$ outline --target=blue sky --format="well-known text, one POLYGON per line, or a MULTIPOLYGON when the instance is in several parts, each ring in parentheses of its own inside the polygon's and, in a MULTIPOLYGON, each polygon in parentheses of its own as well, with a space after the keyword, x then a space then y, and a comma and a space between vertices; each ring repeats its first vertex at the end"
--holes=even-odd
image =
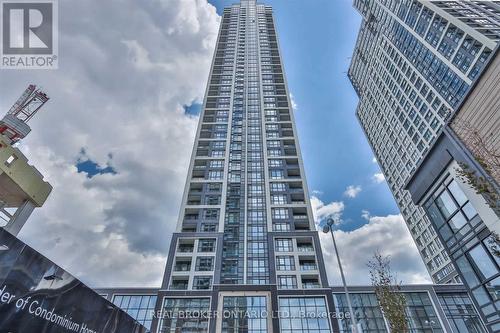
MULTIPOLYGON (((161 283, 172 232, 175 230, 201 106, 192 103, 203 98, 220 20, 212 5, 202 0, 171 0, 154 2, 131 0, 59 1, 61 58, 58 71, 4 71, 0 76, 0 109, 7 110, 27 85, 34 82, 44 88, 52 99, 30 123, 32 131, 19 147, 52 185, 54 189, 43 208, 35 210, 20 235, 21 239, 92 286, 157 286, 161 283)), ((342 210, 345 222, 336 234, 347 277, 352 284, 370 284, 366 264, 376 249, 391 256, 394 270, 405 283, 422 283, 430 281, 414 244, 385 183, 375 184, 372 180, 373 175, 380 172, 355 116, 357 97, 345 75, 361 19, 348 0, 265 0, 275 8, 277 25, 290 89, 298 106, 295 114, 310 189, 324 192, 311 200, 317 219, 342 210), (353 199, 342 194, 348 186, 361 186, 361 192, 353 199), (361 216, 363 209, 371 212, 369 218, 361 216)), ((319 233, 330 283, 337 286, 340 282, 330 235, 319 233)), ((238 0, 211 0, 221 14, 222 7, 238 0)))
MULTIPOLYGON (((317 196, 324 202, 343 201, 345 206, 342 229, 348 231, 358 228, 367 221, 361 217, 362 210, 368 210, 371 215, 382 216, 400 213, 386 183, 375 183, 372 178, 375 173, 381 173, 378 165, 372 161, 373 154, 355 116, 357 97, 346 75, 361 20, 360 16, 349 0, 265 0, 266 4, 273 6, 289 88, 298 107, 295 114, 306 171, 308 184, 311 191, 321 191, 317 196), (349 198, 342 194, 349 185, 361 187, 361 192, 354 198, 349 198)), ((234 0, 209 0, 217 9, 219 15, 223 8, 235 2, 234 0)))

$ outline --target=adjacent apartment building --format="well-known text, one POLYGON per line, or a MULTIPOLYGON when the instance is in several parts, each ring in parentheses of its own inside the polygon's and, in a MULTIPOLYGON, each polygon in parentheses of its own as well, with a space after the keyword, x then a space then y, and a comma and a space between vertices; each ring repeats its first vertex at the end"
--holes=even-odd
POLYGON ((445 127, 406 185, 414 202, 424 208, 432 224, 468 290, 483 320, 490 332, 500 332, 500 241, 499 236, 500 230, 500 159, 500 58, 497 47, 494 57, 485 68, 445 127))
POLYGON ((329 288, 319 241, 313 218, 301 155, 271 7, 248 0, 237 3, 224 10, 193 150, 176 231, 173 236, 163 281, 158 297, 156 308, 166 314, 188 309, 202 311, 254 311, 260 315, 244 320, 240 318, 197 318, 178 320, 166 316, 152 323, 152 331, 169 332, 178 331, 205 332, 279 332, 309 332, 307 325, 317 328, 313 332, 337 331, 337 322, 325 316, 303 321, 290 318, 281 321, 264 314, 279 310, 291 313, 302 310, 322 312, 334 308, 332 294, 329 288))
POLYGON ((431 1, 409 0, 355 0, 354 5, 363 18, 348 75, 359 97, 359 102, 356 114, 430 274, 435 283, 461 282, 446 250, 422 207, 415 205, 409 192, 403 188, 435 141, 447 121, 455 111, 473 83, 490 59, 500 37, 500 4, 492 1, 431 1))

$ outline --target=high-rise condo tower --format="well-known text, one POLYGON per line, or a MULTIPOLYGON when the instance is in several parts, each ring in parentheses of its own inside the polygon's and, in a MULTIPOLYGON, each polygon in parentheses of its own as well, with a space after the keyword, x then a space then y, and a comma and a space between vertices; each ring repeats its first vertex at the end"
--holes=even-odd
POLYGON ((187 178, 177 228, 172 240, 164 279, 156 307, 167 313, 178 313, 183 310, 216 311, 255 311, 258 315, 248 318, 194 318, 174 319, 165 317, 157 322, 161 332, 175 332, 189 329, 190 332, 238 332, 245 328, 251 328, 250 332, 280 332, 291 332, 294 320, 293 332, 309 332, 307 325, 316 332, 329 332, 337 324, 327 317, 298 319, 299 326, 293 317, 297 310, 306 310, 321 313, 333 308, 332 293, 329 289, 318 237, 312 213, 301 155, 271 7, 260 4, 253 0, 242 1, 224 10, 187 178), (292 317, 279 319, 264 315, 278 310, 287 311, 292 317))
POLYGON ((475 79, 488 61, 500 38, 500 4, 492 1, 434 1, 412 0, 355 0, 354 5, 363 18, 348 74, 359 97, 359 103, 356 113, 386 179, 431 276, 435 283, 460 282, 458 277, 440 240, 421 207, 414 205, 409 192, 404 189, 405 184, 432 145, 448 118, 453 114, 475 79))

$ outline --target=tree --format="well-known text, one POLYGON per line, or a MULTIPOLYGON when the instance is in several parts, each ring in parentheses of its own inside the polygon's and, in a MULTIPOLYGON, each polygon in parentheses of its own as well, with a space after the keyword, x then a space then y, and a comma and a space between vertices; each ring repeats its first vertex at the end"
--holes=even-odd
POLYGON ((488 244, 493 255, 499 258, 500 258, 500 237, 497 233, 493 232, 492 232, 491 236, 488 240, 488 244))
POLYGON ((498 216, 500 216, 500 197, 496 186, 493 184, 500 182, 500 153, 498 150, 498 137, 497 133, 485 133, 468 122, 458 118, 453 120, 451 126, 453 130, 465 145, 478 163, 484 170, 488 176, 484 177, 478 174, 466 163, 459 163, 460 168, 456 169, 457 174, 461 180, 472 187, 478 194, 483 196, 487 203, 498 216))
POLYGON ((409 332, 409 329, 406 314, 406 299, 401 290, 401 283, 398 282, 392 272, 390 266, 390 256, 382 256, 380 252, 375 252, 372 259, 367 264, 370 270, 370 275, 372 284, 375 288, 376 297, 383 313, 388 322, 389 326, 391 332, 404 333, 409 332))
POLYGON ((453 130, 470 151, 476 160, 490 176, 498 182, 500 182, 500 153, 498 150, 498 133, 486 133, 470 123, 470 122, 457 118, 452 121, 451 126, 453 130))

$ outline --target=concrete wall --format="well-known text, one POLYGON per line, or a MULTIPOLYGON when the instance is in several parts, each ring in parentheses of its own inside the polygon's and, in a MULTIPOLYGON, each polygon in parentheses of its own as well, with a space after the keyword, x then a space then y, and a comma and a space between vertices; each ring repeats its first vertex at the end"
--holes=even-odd
POLYGON ((471 92, 464 102, 452 121, 450 126, 475 157, 479 157, 486 160, 489 169, 489 173, 493 176, 497 183, 500 183, 500 168, 498 167, 500 162, 500 57, 496 51, 494 58, 475 84, 471 92), (498 157, 493 157, 491 153, 495 154, 498 157))

